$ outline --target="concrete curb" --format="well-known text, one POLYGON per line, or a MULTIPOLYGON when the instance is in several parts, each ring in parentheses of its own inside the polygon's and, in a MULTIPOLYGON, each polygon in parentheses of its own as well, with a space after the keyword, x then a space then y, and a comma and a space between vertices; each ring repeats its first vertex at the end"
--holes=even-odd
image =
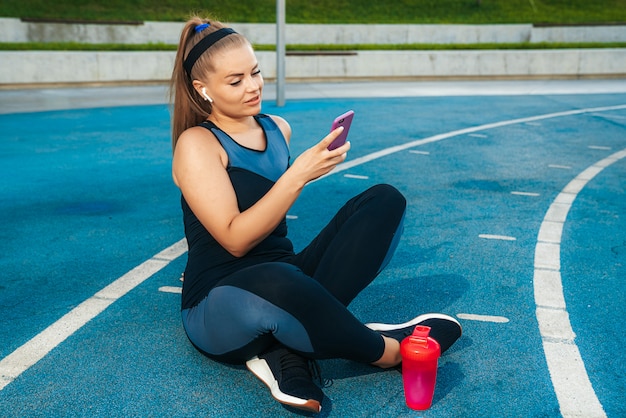
MULTIPOLYGON (((286 24, 285 35, 287 44, 443 44, 514 43, 527 42, 531 43, 550 42, 626 42, 626 25, 552 26, 535 26, 531 24, 494 24, 488 25, 466 24, 431 24, 417 25, 395 24, 286 24)), ((119 43, 130 44, 161 43, 177 45, 183 25, 181 22, 158 22, 150 21, 128 24, 68 23, 31 22, 13 18, 0 18, 0 42, 62 42, 79 41, 83 43, 119 43)), ((254 44, 276 44, 276 25, 271 24, 232 23, 228 24, 244 35, 254 44)))
MULTIPOLYGON (((404 51, 362 51, 330 54, 292 53, 286 57, 286 77, 288 81, 321 81, 361 79, 556 78, 613 78, 626 76, 626 48, 606 49, 404 51)), ((287 42, 291 44, 395 44, 428 43, 434 44, 457 43, 573 42, 626 42, 626 26, 538 27, 528 24, 502 25, 324 25, 288 24, 286 30, 287 42)), ((163 82, 169 79, 175 53, 163 51, 95 52, 61 51, 0 51, 0 86, 85 83, 132 83, 163 82)), ((177 44, 183 22, 141 22, 134 24, 78 24, 27 22, 12 18, 0 18, 0 42, 65 42, 79 39, 82 43, 156 43, 177 44)), ((233 27, 245 35, 255 44, 274 44, 276 36, 275 24, 256 24, 232 23, 233 27)), ((276 60, 274 52, 258 51, 257 55, 265 78, 276 79, 276 60)))
MULTIPOLYGON (((626 48, 610 49, 503 50, 457 51, 363 51, 333 55, 298 54, 286 56, 286 76, 288 81, 317 81, 373 79, 453 79, 510 78, 514 79, 551 78, 609 78, 626 77, 626 48)), ((0 85, 4 86, 36 84, 115 83, 163 82, 169 80, 175 53, 169 51, 104 52, 47 51, 1 51, 0 85)), ((258 51, 257 56, 265 78, 271 80, 276 78, 276 60, 274 52, 258 51)))

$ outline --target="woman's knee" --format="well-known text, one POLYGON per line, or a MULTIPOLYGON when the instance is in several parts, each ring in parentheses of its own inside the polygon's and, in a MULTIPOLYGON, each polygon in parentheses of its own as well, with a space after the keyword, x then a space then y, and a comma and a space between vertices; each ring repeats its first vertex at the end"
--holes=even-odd
POLYGON ((407 201, 403 194, 393 186, 388 184, 379 184, 372 187, 370 191, 385 209, 389 213, 396 213, 401 216, 406 211, 407 201))
POLYGON ((406 199, 402 193, 398 189, 391 185, 382 183, 374 186, 370 189, 379 197, 384 200, 389 202, 394 206, 396 206, 404 208, 406 205, 406 199))

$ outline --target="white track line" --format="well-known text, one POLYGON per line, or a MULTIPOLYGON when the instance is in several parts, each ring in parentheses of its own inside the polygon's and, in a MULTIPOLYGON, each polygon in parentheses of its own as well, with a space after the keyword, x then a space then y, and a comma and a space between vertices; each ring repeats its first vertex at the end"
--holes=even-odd
POLYGON ((548 167, 550 168, 559 169, 568 170, 573 168, 570 166, 565 165, 549 164, 548 167))
POLYGON ((0 390, 13 381, 26 370, 39 361, 53 349, 92 319, 102 312, 113 303, 150 277, 162 269, 185 252, 187 248, 186 240, 182 239, 131 270, 80 304, 40 333, 0 361, 0 390))
POLYGON ((344 174, 345 179, 346 178, 355 179, 366 180, 370 178, 368 176, 351 174, 344 174))
POLYGON ((180 294, 182 293, 182 287, 176 286, 161 286, 163 287, 159 287, 158 291, 165 293, 169 293, 180 294))
POLYGON ((560 269, 560 250, 563 227, 574 200, 587 183, 605 168, 626 156, 626 148, 594 164, 581 173, 566 186, 552 203, 546 214, 539 230, 535 253, 533 284, 537 318, 549 371, 560 407, 561 414, 565 417, 607 417, 594 391, 578 348, 575 342, 575 334, 570 323, 563 293, 560 269))
POLYGON ((516 238, 514 237, 502 235, 483 234, 479 234, 479 238, 491 240, 513 241, 516 241, 516 238))
POLYGON ((512 191, 511 194, 516 195, 522 196, 537 197, 541 195, 539 193, 531 192, 512 191))
MULTIPOLYGON (((78 306, 20 347, 0 361, 0 391, 72 334, 100 313, 115 301, 164 267, 186 251, 186 240, 182 239, 124 275, 78 306)), ((479 131, 539 120, 589 113, 626 109, 626 104, 613 106, 583 109, 553 113, 504 121, 457 130, 392 147, 340 164, 331 172, 309 183, 309 184, 335 174, 397 152, 446 139, 479 131)))
POLYGON ((324 178, 380 158, 405 150, 423 145, 436 142, 453 137, 460 136, 485 130, 540 120, 583 114, 594 112, 603 112, 617 110, 626 109, 626 104, 621 105, 593 108, 581 109, 547 114, 492 123, 458 130, 436 135, 426 138, 387 148, 343 163, 339 165, 331 172, 309 183, 309 184, 324 178))
POLYGON ((464 320, 468 320, 484 322, 503 323, 508 323, 509 319, 505 317, 501 316, 483 315, 474 314, 458 313, 457 317, 464 320))

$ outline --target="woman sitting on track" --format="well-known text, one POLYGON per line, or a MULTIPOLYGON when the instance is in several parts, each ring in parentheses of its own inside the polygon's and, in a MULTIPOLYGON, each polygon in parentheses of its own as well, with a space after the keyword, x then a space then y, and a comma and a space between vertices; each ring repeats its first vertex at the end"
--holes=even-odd
POLYGON ((329 152, 328 145, 342 132, 340 127, 291 162, 288 148, 291 132, 289 124, 280 117, 261 114, 263 79, 252 46, 243 36, 217 22, 196 18, 188 21, 183 29, 172 76, 173 106, 173 179, 182 192, 182 204, 185 232, 189 247, 182 297, 182 322, 191 342, 200 352, 217 361, 245 365, 271 389, 273 397, 281 403, 312 412, 320 412, 324 392, 313 381, 308 365, 310 359, 343 358, 385 368, 397 366, 401 361, 398 344, 419 324, 428 325, 444 352, 461 336, 461 327, 455 319, 441 314, 426 314, 400 325, 363 324, 347 309, 348 305, 386 266, 399 240, 406 206, 405 198, 391 185, 377 185, 349 200, 311 243, 297 254, 287 236, 286 214, 307 183, 329 172, 346 158, 350 143, 329 152))

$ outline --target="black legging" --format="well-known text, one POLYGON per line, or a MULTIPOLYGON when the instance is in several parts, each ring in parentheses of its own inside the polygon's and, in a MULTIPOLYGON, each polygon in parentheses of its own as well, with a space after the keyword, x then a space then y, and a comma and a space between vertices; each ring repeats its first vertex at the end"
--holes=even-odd
POLYGON ((281 262, 267 262, 243 269, 221 280, 197 306, 182 311, 184 327, 191 342, 206 355, 217 360, 232 363, 242 363, 262 352, 277 341, 309 358, 344 358, 371 364, 383 355, 384 343, 380 335, 366 327, 347 309, 348 304, 374 279, 387 264, 400 238, 406 205, 404 197, 392 186, 377 185, 348 201, 322 231, 303 251, 281 262))

